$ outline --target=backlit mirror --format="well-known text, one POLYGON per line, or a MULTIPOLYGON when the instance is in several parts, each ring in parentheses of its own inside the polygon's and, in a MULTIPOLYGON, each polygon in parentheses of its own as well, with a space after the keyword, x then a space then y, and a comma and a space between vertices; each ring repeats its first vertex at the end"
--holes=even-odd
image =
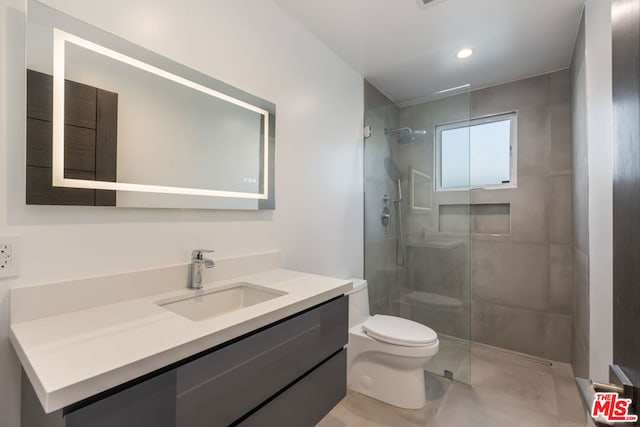
POLYGON ((27 204, 59 204, 134 207, 159 207, 233 209, 274 209, 274 193, 275 105, 140 47, 48 7, 34 0, 28 1, 27 42, 27 204))

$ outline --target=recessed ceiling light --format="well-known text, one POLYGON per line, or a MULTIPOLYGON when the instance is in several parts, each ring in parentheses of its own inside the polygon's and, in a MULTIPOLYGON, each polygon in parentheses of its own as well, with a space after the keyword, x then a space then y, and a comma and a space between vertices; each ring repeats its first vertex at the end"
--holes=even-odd
POLYGON ((467 83, 467 84, 450 88, 442 90, 439 91, 434 93, 434 95, 442 94, 457 91, 462 89, 466 89, 470 88, 470 84, 467 83))
POLYGON ((473 49, 469 48, 463 48, 457 52, 456 57, 459 59, 464 59, 468 58, 473 55, 474 52, 473 49))

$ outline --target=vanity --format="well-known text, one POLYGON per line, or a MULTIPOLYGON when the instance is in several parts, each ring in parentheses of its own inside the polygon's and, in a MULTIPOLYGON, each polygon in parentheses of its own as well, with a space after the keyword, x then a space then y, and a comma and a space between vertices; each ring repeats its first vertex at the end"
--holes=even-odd
POLYGON ((144 426, 313 426, 346 395, 346 354, 348 315, 348 297, 344 295, 351 285, 350 281, 279 269, 277 252, 258 255, 217 261, 217 268, 204 271, 204 287, 200 290, 189 289, 184 284, 189 266, 185 265, 105 277, 16 289, 12 293, 12 320, 10 339, 23 366, 22 403, 22 423, 23 427, 144 426), (104 299, 105 304, 96 304, 96 298, 104 299), (174 283, 184 273, 182 283, 174 283))

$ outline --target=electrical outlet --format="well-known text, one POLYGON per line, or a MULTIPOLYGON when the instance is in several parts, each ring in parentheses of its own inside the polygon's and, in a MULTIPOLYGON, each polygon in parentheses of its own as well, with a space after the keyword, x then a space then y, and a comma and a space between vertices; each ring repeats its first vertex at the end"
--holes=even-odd
POLYGON ((8 237, 0 237, 0 278, 5 277, 13 277, 19 275, 19 239, 16 237, 8 237))

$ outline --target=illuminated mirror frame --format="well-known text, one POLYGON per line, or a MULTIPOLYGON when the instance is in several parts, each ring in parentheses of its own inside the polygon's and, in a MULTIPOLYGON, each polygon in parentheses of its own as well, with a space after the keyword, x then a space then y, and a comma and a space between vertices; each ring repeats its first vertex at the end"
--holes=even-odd
POLYGON ((258 199, 268 199, 268 180, 269 112, 265 110, 242 101, 174 74, 63 31, 54 27, 53 32, 54 37, 53 56, 53 103, 52 182, 53 186, 92 189, 160 193, 190 195, 258 199), (262 115, 264 126, 263 151, 263 193, 250 193, 190 188, 88 180, 64 178, 64 122, 65 100, 65 43, 71 43, 86 49, 182 85, 262 115))
POLYGON ((58 187, 168 194, 258 200, 258 209, 275 209, 275 104, 250 94, 207 75, 143 48, 119 37, 85 23, 54 9, 35 0, 29 0, 28 5, 28 14, 38 22, 48 23, 53 31, 53 129, 52 152, 52 185, 58 187), (256 113, 262 115, 263 137, 260 146, 262 159, 261 192, 253 193, 206 189, 75 179, 64 178, 64 111, 65 51, 66 43, 73 44, 192 89, 256 113))

